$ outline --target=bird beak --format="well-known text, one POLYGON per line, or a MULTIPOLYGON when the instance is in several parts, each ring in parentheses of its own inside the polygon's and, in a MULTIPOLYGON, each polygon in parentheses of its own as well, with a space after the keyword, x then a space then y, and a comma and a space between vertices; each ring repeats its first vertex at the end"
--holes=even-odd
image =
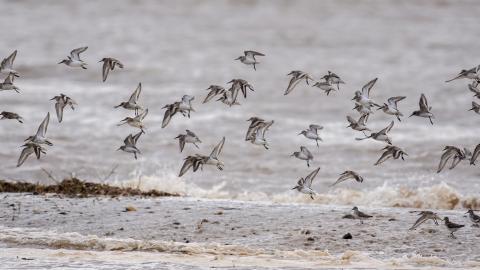
POLYGON ((412 113, 409 117, 413 116, 415 114, 412 113))
POLYGON ((237 58, 233 60, 240 60, 242 58, 240 57, 237 58))

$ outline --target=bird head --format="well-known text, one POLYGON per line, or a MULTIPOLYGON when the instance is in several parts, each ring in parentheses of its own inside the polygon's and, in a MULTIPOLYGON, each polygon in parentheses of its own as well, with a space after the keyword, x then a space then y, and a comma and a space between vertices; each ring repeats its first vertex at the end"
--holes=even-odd
POLYGON ((57 64, 67 64, 68 60, 65 59, 63 60, 57 64))

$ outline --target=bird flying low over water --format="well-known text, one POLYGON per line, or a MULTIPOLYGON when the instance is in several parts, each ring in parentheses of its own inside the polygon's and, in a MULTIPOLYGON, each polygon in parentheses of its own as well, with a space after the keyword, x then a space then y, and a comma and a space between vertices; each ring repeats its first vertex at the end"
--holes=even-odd
POLYGON ((67 56, 67 59, 65 59, 58 63, 59 64, 64 64, 70 67, 80 67, 83 69, 87 69, 86 65, 87 65, 84 61, 80 59, 80 54, 84 52, 89 48, 87 47, 82 47, 75 49, 70 52, 70 56, 67 56))
POLYGON ((357 182, 362 183, 364 179, 363 178, 362 176, 361 176, 357 173, 353 171, 348 170, 344 172, 343 172, 337 180, 336 182, 331 185, 331 187, 335 185, 348 180, 351 179, 355 180, 357 182))
POLYGON ((399 110, 397 104, 400 101, 406 98, 405 96, 398 96, 396 97, 392 97, 387 100, 387 103, 383 103, 385 104, 377 109, 377 110, 381 110, 380 109, 385 113, 387 114, 396 116, 399 121, 401 121, 400 116, 404 116, 403 115, 399 110))
POLYGON ((29 142, 37 144, 46 144, 50 146, 54 145, 47 139, 46 134, 50 118, 50 113, 47 113, 46 117, 44 119, 38 128, 38 129, 35 135, 31 136, 29 136, 26 140, 25 138, 25 142, 29 142))
POLYGON ((454 80, 467 78, 468 79, 478 79, 478 71, 480 67, 480 65, 467 70, 464 70, 466 69, 461 70, 457 76, 453 78, 446 81, 444 82, 450 82, 454 80))
POLYGON ((294 90, 294 89, 298 84, 300 81, 305 80, 306 84, 309 85, 309 80, 314 81, 312 77, 307 73, 302 71, 296 70, 292 71, 286 76, 292 76, 292 78, 290 80, 286 90, 283 95, 287 95, 294 90))
POLYGON ((310 124, 308 129, 302 131, 297 135, 302 135, 306 137, 308 139, 315 140, 318 148, 319 146, 318 140, 319 141, 323 141, 319 135, 318 132, 318 130, 322 130, 323 128, 323 126, 318 125, 314 124, 310 124))
POLYGON ((70 106, 72 110, 76 110, 75 109, 74 105, 78 105, 77 104, 74 100, 67 96, 61 93, 61 94, 52 98, 51 100, 56 100, 55 107, 57 118, 59 123, 61 123, 63 119, 63 115, 64 109, 68 104, 70 106))
POLYGON ((471 155, 470 151, 464 147, 464 151, 459 148, 454 146, 446 146, 443 150, 444 152, 441 157, 441 159, 436 173, 440 173, 444 168, 450 159, 452 159, 452 162, 450 167, 449 168, 450 170, 454 168, 463 160, 467 159, 467 157, 471 155))
POLYGON ((194 145, 195 147, 199 148, 197 144, 197 143, 201 143, 201 141, 195 133, 187 129, 186 132, 186 134, 181 134, 174 138, 179 140, 180 152, 182 152, 184 148, 186 143, 190 143, 194 145))
POLYGON ((431 111, 432 107, 428 105, 427 99, 426 98, 424 94, 422 93, 420 98, 419 105, 420 110, 415 111, 408 117, 415 116, 429 118, 430 121, 433 126, 433 124, 432 117, 433 119, 435 118, 433 114, 431 111))
POLYGON ((10 54, 7 58, 4 58, 0 64, 0 72, 1 74, 5 74, 7 75, 12 74, 16 77, 20 76, 19 75, 17 71, 13 69, 13 63, 15 59, 17 54, 17 50, 14 51, 14 52, 10 54))
POLYGON ((315 87, 316 87, 322 90, 324 90, 327 95, 328 96, 331 91, 335 91, 337 90, 330 82, 326 81, 322 82, 317 82, 312 86, 315 87))
POLYGON ((166 109, 162 123, 162 128, 166 127, 169 123, 171 119, 176 113, 180 112, 185 118, 186 115, 189 119, 190 117, 190 113, 191 111, 195 111, 193 108, 191 103, 194 99, 194 96, 184 95, 181 101, 172 103, 172 104, 165 105, 162 109, 166 109))
POLYGON ((300 151, 296 152, 294 152, 291 156, 291 157, 295 157, 301 160, 305 160, 307 164, 308 167, 310 167, 310 161, 314 159, 313 155, 305 146, 301 146, 300 149, 300 151))
POLYGON ((118 105, 113 108, 117 108, 121 107, 128 110, 133 110, 135 111, 135 115, 138 115, 139 111, 139 110, 143 110, 143 107, 137 103, 140 96, 142 89, 142 85, 140 82, 137 87, 130 97, 128 101, 124 102, 122 102, 118 105))
POLYGON ((13 73, 10 73, 5 79, 3 83, 0 83, 0 91, 12 90, 18 93, 20 93, 20 89, 13 83, 15 77, 13 73))
POLYGON ((143 122, 144 119, 148 113, 148 108, 147 108, 140 114, 134 117, 127 117, 120 121, 122 122, 116 126, 120 126, 126 124, 127 124, 133 127, 138 128, 143 132, 144 132, 145 126, 143 122))
POLYGON ((224 87, 216 85, 211 85, 205 90, 209 91, 209 92, 202 103, 206 103, 215 97, 215 96, 224 94, 226 90, 225 89, 224 87))
POLYGON ((254 70, 256 70, 256 65, 260 63, 256 60, 255 56, 265 56, 265 54, 258 52, 250 50, 248 51, 244 51, 244 56, 240 56, 234 60, 239 60, 244 64, 249 65, 253 65, 254 70))
POLYGON ((237 97, 240 91, 242 92, 244 98, 247 98, 247 89, 249 89, 252 91, 254 91, 254 89, 246 80, 242 79, 233 79, 227 83, 230 84, 231 82, 231 86, 229 90, 230 91, 232 92, 232 101, 236 103, 237 97))
POLYGON ((409 230, 413 230, 415 229, 425 222, 430 219, 433 220, 436 225, 440 225, 438 224, 438 220, 443 220, 442 218, 435 213, 431 211, 419 211, 419 214, 420 216, 412 226, 412 227, 409 228, 409 230))
POLYGON ((292 190, 296 190, 302 193, 310 195, 311 199, 313 200, 315 195, 317 194, 312 188, 312 183, 315 178, 317 175, 320 169, 320 167, 319 167, 313 171, 308 175, 304 178, 303 177, 299 179, 296 186, 292 188, 292 190))
POLYGON ((246 141, 250 141, 253 144, 265 146, 263 147, 268 150, 269 146, 265 136, 266 131, 274 124, 274 120, 267 122, 262 119, 254 117, 253 117, 246 121, 252 121, 247 131, 246 140, 246 141))
POLYGON ((400 148, 396 146, 393 146, 389 145, 385 147, 381 150, 384 150, 383 154, 381 156, 374 165, 376 165, 375 166, 380 164, 391 158, 395 159, 402 158, 400 159, 404 160, 404 155, 408 156, 409 155, 400 148))
POLYGON ((362 131, 365 135, 365 131, 371 131, 368 127, 367 129, 366 123, 368 116, 368 114, 365 114, 361 115, 357 122, 350 116, 348 116, 346 117, 349 124, 347 127, 348 128, 353 128, 351 129, 358 131, 362 131))
POLYGON ((107 78, 110 71, 111 70, 113 71, 115 67, 117 67, 123 69, 124 66, 123 65, 119 60, 112 58, 101 58, 103 59, 98 62, 103 62, 102 71, 102 81, 105 82, 107 78))
POLYGON ((381 107, 375 103, 370 97, 370 92, 373 87, 377 81, 379 79, 377 78, 374 79, 370 81, 362 87, 362 91, 356 91, 354 96, 352 100, 356 100, 354 101, 359 104, 368 108, 372 107, 370 106, 374 106, 381 107))
POLYGON ((1 117, 0 120, 7 119, 14 119, 21 123, 23 123, 23 118, 19 115, 16 113, 4 111, 3 110, 0 114, 1 117))
MULTIPOLYGON (((324 79, 325 81, 326 82, 332 85, 332 84, 336 85, 338 90, 339 90, 339 84, 345 84, 345 82, 336 74, 330 71, 327 72, 329 73, 325 75, 320 79, 324 79)), ((328 96, 328 93, 327 94, 328 96)))
POLYGON ((137 154, 141 154, 141 152, 137 147, 136 145, 138 140, 140 137, 144 132, 142 129, 141 131, 134 135, 130 134, 124 139, 124 145, 120 146, 117 150, 117 151, 121 150, 128 153, 132 153, 134 154, 134 158, 137 159, 137 154))
POLYGON ((391 146, 392 142, 388 134, 394 125, 394 121, 390 121, 392 122, 386 127, 378 132, 372 132, 370 135, 363 138, 354 138, 357 140, 362 140, 366 139, 371 138, 375 140, 382 141, 387 143, 391 146))
POLYGON ((202 170, 204 165, 211 165, 216 166, 218 170, 223 170, 224 163, 218 158, 222 151, 225 141, 225 137, 223 137, 221 141, 216 145, 209 156, 206 156, 198 154, 185 158, 184 164, 183 164, 178 177, 182 177, 191 167, 194 173, 200 168, 202 170))

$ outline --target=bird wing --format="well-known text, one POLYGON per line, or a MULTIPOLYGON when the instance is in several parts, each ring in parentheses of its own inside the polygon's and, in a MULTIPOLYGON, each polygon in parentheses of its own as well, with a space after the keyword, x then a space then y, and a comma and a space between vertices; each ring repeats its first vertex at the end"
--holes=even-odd
POLYGON ((138 100, 141 93, 142 87, 141 83, 139 83, 136 89, 132 94, 131 97, 130 97, 128 102, 131 103, 137 103, 138 100))
POLYGON ((428 215, 430 214, 426 213, 422 213, 422 214, 416 221, 409 230, 413 230, 422 224, 429 219, 428 215))
POLYGON ((395 97, 391 97, 386 101, 390 104, 395 106, 395 108, 397 107, 397 103, 402 100, 406 98, 405 96, 397 96, 395 97))
POLYGON ((168 124, 170 121, 172 117, 176 112, 174 110, 174 104, 166 105, 167 109, 164 114, 164 116, 162 122, 162 128, 165 128, 168 124))
POLYGON ((185 144, 185 135, 180 135, 177 137, 179 140, 180 153, 181 152, 182 152, 184 148, 185 144))
POLYGON ((6 68, 11 69, 13 65, 13 63, 16 57, 17 51, 16 49, 15 51, 6 58, 2 60, 1 65, 2 68, 6 68))
POLYGON ((204 103, 208 102, 209 101, 214 97, 217 95, 222 94, 226 91, 223 89, 214 88, 213 86, 210 86, 209 90, 210 89, 211 89, 209 93, 207 95, 203 102, 204 103))
POLYGON ((313 171, 308 175, 306 176, 305 181, 305 185, 310 188, 311 188, 313 180, 314 180, 320 169, 320 167, 319 167, 313 171))
POLYGON ((451 148, 448 148, 448 146, 445 148, 446 150, 447 151, 443 153, 441 157, 441 158, 437 171, 437 173, 440 173, 443 169, 450 158, 456 154, 456 153, 455 149, 451 148))
POLYGON ((125 147, 126 146, 133 146, 135 145, 132 134, 129 134, 124 140, 125 147))
POLYGON ((19 158, 17 163, 17 167, 20 167, 25 161, 28 157, 29 156, 35 151, 33 146, 29 145, 28 144, 22 151, 19 158))
POLYGON ((380 158, 377 161, 374 165, 378 165, 384 162, 393 156, 393 152, 391 148, 388 148, 388 150, 384 151, 380 158))
POLYGON ((192 137, 197 138, 196 134, 193 132, 187 129, 186 131, 187 135, 191 136, 192 137))
POLYGON ((480 90, 473 86, 475 85, 472 84, 468 84, 469 90, 474 93, 476 94, 480 94, 480 90))
POLYGON ((9 73, 11 74, 8 74, 4 81, 4 84, 13 84, 15 76, 13 73, 9 73))
POLYGON ((144 119, 147 115, 149 110, 148 109, 147 107, 142 113, 142 114, 139 115, 134 118, 136 118, 141 121, 145 120, 144 119))
POLYGON ((372 88, 376 82, 378 78, 376 78, 372 80, 362 87, 362 94, 367 97, 369 97, 370 93, 370 92, 372 88))
POLYGON ((50 113, 48 112, 46 116, 40 125, 37 131, 36 135, 41 137, 45 137, 47 130, 50 118, 50 113))
POLYGON ((470 164, 474 164, 476 160, 480 154, 480 144, 478 144, 475 149, 472 155, 470 162, 470 164))
POLYGON ((284 93, 284 95, 286 95, 290 93, 296 86, 300 81, 303 78, 301 78, 294 76, 290 79, 290 80, 286 90, 284 93))
POLYGON ((348 116, 346 117, 348 122, 353 125, 357 123, 351 116, 348 116))
POLYGON ((138 140, 144 132, 145 131, 141 131, 139 132, 132 137, 134 145, 136 145, 136 144, 138 140))
POLYGON ((55 107, 57 118, 60 124, 62 122, 63 118, 63 111, 66 105, 63 99, 64 98, 57 99, 57 102, 55 103, 55 107))
POLYGON ((247 56, 255 58, 253 57, 257 56, 265 56, 265 54, 251 50, 247 51, 244 51, 244 55, 247 56))
POLYGON ((369 115, 367 112, 366 114, 362 114, 358 121, 356 122, 361 125, 366 125, 367 120, 369 115))
POLYGON ((193 158, 195 157, 190 156, 186 158, 184 163, 181 168, 179 175, 179 177, 182 177, 193 165, 192 157, 193 158))
POLYGON ((308 158, 313 159, 313 155, 311 153, 306 147, 302 146, 300 147, 300 151, 308 157, 308 158))
POLYGON ((333 186, 337 184, 345 181, 351 178, 352 178, 352 176, 350 172, 351 171, 344 171, 346 172, 342 173, 335 183, 334 183, 330 186, 333 186))
POLYGON ((114 65, 111 61, 112 60, 108 59, 104 61, 102 68, 102 76, 103 82, 105 82, 109 73, 110 69, 113 69, 114 65))
POLYGON ((310 124, 312 125, 309 125, 309 129, 312 130, 316 130, 314 131, 321 130, 325 127, 318 125, 314 124, 310 124))
POLYGON ((223 148, 225 141, 225 137, 223 137, 221 141, 217 144, 213 150, 210 155, 210 158, 218 158, 218 157, 220 154, 223 148))
POLYGON ((394 124, 394 121, 390 121, 392 122, 386 127, 380 131, 378 132, 380 133, 387 134, 392 128, 394 124))
POLYGON ((75 49, 70 52, 70 55, 73 60, 77 60, 80 61, 80 53, 81 53, 87 50, 89 48, 87 47, 82 47, 75 49))
POLYGON ((427 100, 424 94, 422 92, 419 103, 420 111, 424 111, 428 112, 430 108, 429 108, 427 100))
POLYGON ((268 129, 273 125, 274 121, 273 119, 272 121, 268 122, 266 122, 264 126, 262 128, 262 138, 265 138, 265 134, 268 129))

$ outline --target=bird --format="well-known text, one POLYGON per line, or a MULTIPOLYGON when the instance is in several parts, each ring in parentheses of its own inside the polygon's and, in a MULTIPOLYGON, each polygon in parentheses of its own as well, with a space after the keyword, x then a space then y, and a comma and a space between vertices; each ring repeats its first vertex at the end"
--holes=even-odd
POLYGON ((400 148, 396 146, 391 146, 389 145, 385 147, 381 150, 385 150, 381 156, 374 165, 378 165, 384 162, 390 158, 394 158, 395 159, 402 158, 400 159, 404 160, 404 155, 408 156, 409 155, 400 148))
POLYGON ((31 154, 35 153, 37 159, 40 159, 41 154, 46 154, 46 153, 45 149, 40 146, 39 144, 31 142, 27 142, 26 144, 22 145, 23 149, 17 162, 17 167, 19 167, 23 165, 23 164, 26 160, 31 154))
POLYGON ((145 118, 148 113, 148 108, 147 108, 140 114, 134 117, 127 117, 120 121, 120 123, 116 126, 120 126, 126 124, 127 124, 133 127, 139 128, 142 132, 143 130, 144 132, 145 126, 143 123, 144 118, 145 118))
POLYGON ((454 223, 450 221, 448 217, 445 217, 444 219, 444 223, 447 228, 450 232, 450 236, 455 239, 454 232, 455 232, 461 228, 465 226, 466 225, 458 224, 454 223))
POLYGON ((244 64, 249 65, 253 65, 254 70, 256 70, 256 65, 260 63, 256 60, 255 56, 265 56, 265 54, 258 52, 250 50, 248 51, 244 51, 244 56, 240 56, 234 60, 239 60, 244 64))
POLYGON ((292 71, 286 76, 292 76, 292 78, 290 80, 286 90, 285 89, 284 95, 288 95, 290 92, 294 90, 294 89, 298 84, 298 83, 304 79, 308 86, 309 84, 309 80, 313 81, 313 78, 307 73, 302 71, 296 70, 292 71))
POLYGON ((467 214, 469 214, 469 218, 471 222, 475 225, 480 225, 480 216, 479 216, 475 214, 473 209, 469 209, 466 213, 467 214))
POLYGON ((28 144, 29 142, 37 144, 46 144, 50 146, 54 145, 47 139, 46 134, 50 118, 50 113, 48 112, 46 116, 39 126, 37 131, 35 135, 31 136, 30 136, 24 141, 28 144))
POLYGON ((363 106, 369 107, 374 106, 381 107, 373 101, 370 97, 370 92, 373 87, 378 79, 379 78, 374 78, 374 79, 370 81, 362 87, 362 91, 356 91, 354 96, 352 100, 354 100, 359 104, 363 106))
POLYGON ((380 141, 386 142, 387 144, 392 145, 392 142, 388 134, 394 125, 394 121, 390 121, 392 122, 386 127, 378 132, 373 132, 368 136, 363 137, 365 138, 354 138, 357 140, 362 140, 370 138, 380 141))
POLYGON ((253 144, 265 146, 263 147, 268 150, 269 146, 265 136, 266 131, 273 125, 274 121, 275 120, 272 120, 268 122, 263 122, 262 124, 257 126, 254 130, 254 131, 247 140, 248 141, 249 141, 253 144))
POLYGON ((296 152, 294 152, 291 156, 291 157, 295 157, 301 160, 305 160, 307 162, 307 166, 310 167, 310 160, 313 160, 314 158, 312 154, 305 146, 301 146, 300 149, 300 151, 296 152))
POLYGON ((312 86, 315 87, 316 87, 322 90, 324 90, 327 95, 328 96, 331 91, 335 91, 337 90, 330 82, 326 81, 324 82, 317 82, 312 86))
POLYGON ((372 110, 373 105, 369 105, 365 106, 360 104, 356 102, 354 108, 351 110, 358 110, 356 111, 360 113, 360 115, 367 115, 367 119, 365 120, 368 120, 369 115, 375 113, 372 110))
POLYGON ((415 229, 425 222, 430 219, 433 220, 436 225, 440 225, 438 224, 438 220, 443 220, 437 214, 431 211, 419 211, 419 214, 420 216, 412 226, 412 227, 409 228, 409 230, 413 230, 415 229))
POLYGON ((474 97, 480 98, 480 89, 478 89, 479 83, 479 82, 477 79, 476 81, 472 82, 474 83, 468 84, 469 89, 473 94, 474 92, 474 97))
POLYGON ((452 158, 452 163, 449 169, 453 169, 454 168, 463 160, 467 158, 467 152, 470 152, 466 149, 463 150, 463 152, 460 148, 453 146, 446 146, 443 150, 444 152, 441 157, 441 159, 436 173, 440 173, 443 169, 448 161, 452 158))
POLYGON ((209 156, 206 156, 197 154, 193 156, 188 156, 185 160, 180 170, 179 177, 181 177, 192 167, 194 173, 199 169, 197 168, 203 169, 203 165, 211 165, 216 166, 218 170, 223 170, 225 164, 218 158, 222 151, 225 141, 225 137, 223 137, 221 141, 216 145, 209 156))
POLYGON ((162 109, 166 109, 163 119, 162 124, 162 128, 165 128, 169 123, 171 119, 176 113, 181 112, 184 117, 187 116, 190 118, 190 113, 191 111, 195 111, 192 106, 191 102, 194 100, 194 96, 184 95, 181 101, 170 104, 165 105, 162 109))
POLYGON ((365 135, 365 131, 371 131, 366 125, 367 117, 368 119, 369 114, 362 114, 358 120, 359 121, 355 121, 351 116, 348 116, 346 117, 349 124, 347 127, 347 128, 351 128, 354 130, 363 132, 365 135))
POLYGON ((226 84, 229 84, 231 83, 231 86, 229 90, 227 91, 231 91, 232 95, 232 101, 233 103, 237 101, 237 97, 239 92, 241 91, 245 99, 247 96, 247 89, 249 89, 252 91, 254 91, 254 89, 246 80, 242 79, 233 79, 226 84))
POLYGON ((472 111, 472 109, 475 113, 480 114, 480 104, 479 104, 474 101, 472 101, 472 108, 468 111, 472 111))
POLYGON ((68 105, 70 106, 72 110, 76 110, 75 109, 74 105, 78 105, 77 104, 74 100, 67 96, 62 93, 60 95, 56 96, 49 100, 56 100, 55 107, 57 118, 59 123, 61 123, 63 119, 63 114, 64 108, 68 105))
POLYGON ((142 90, 142 85, 140 82, 137 87, 130 97, 128 101, 124 102, 122 102, 118 105, 113 108, 117 108, 121 107, 128 110, 133 110, 135 111, 135 115, 138 115, 139 111, 139 110, 143 110, 143 107, 137 103, 142 90))
POLYGON ((312 183, 318 173, 320 169, 320 167, 319 167, 313 171, 304 178, 303 177, 299 179, 295 187, 292 188, 292 190, 296 190, 302 193, 307 194, 309 195, 312 200, 313 200, 315 195, 317 194, 312 188, 312 183))
POLYGON ((323 141, 319 135, 318 134, 318 130, 322 130, 323 128, 324 127, 316 124, 310 124, 308 129, 302 131, 297 135, 303 135, 308 139, 315 140, 318 148, 319 146, 318 140, 319 141, 323 141))
POLYGON ((16 77, 20 76, 19 75, 17 71, 13 69, 13 63, 15 59, 17 54, 17 50, 15 50, 15 51, 8 56, 8 57, 3 59, 0 65, 0 73, 5 74, 7 75, 12 74, 16 77))
POLYGON ((480 154, 480 144, 478 144, 475 148, 471 158, 470 161, 470 165, 475 165, 475 162, 478 157, 480 154))
POLYGON ((359 219, 361 223, 362 224, 363 224, 363 220, 373 217, 374 216, 370 215, 364 213, 359 210, 357 206, 355 206, 352 208, 353 214, 354 219, 359 219))
POLYGON ((80 54, 84 52, 89 48, 87 47, 81 47, 75 49, 70 52, 70 56, 67 56, 67 59, 65 59, 58 63, 59 64, 64 64, 70 67, 80 67, 83 69, 87 69, 86 65, 87 65, 84 61, 80 59, 80 54))
POLYGON ((234 99, 234 92, 232 88, 230 88, 230 89, 222 93, 221 96, 217 101, 220 101, 225 104, 231 107, 234 105, 240 105, 240 103, 234 99))
POLYGON ((331 185, 331 187, 337 184, 345 181, 351 179, 353 179, 358 182, 361 183, 363 182, 364 178, 357 173, 357 172, 349 170, 348 170, 344 172, 343 172, 337 180, 336 182, 331 185))
POLYGON ((345 82, 336 74, 330 71, 327 72, 329 73, 325 75, 321 78, 324 79, 327 83, 331 84, 335 84, 336 85, 338 90, 339 90, 339 84, 345 84, 345 82))
POLYGON ((266 125, 266 121, 264 119, 257 117, 250 117, 248 120, 247 118, 247 122, 251 122, 248 129, 245 137, 245 141, 248 141, 254 138, 256 131, 266 125))
POLYGON ((140 137, 144 132, 142 129, 141 131, 134 135, 130 134, 124 139, 124 145, 120 146, 117 150, 117 151, 121 150, 128 153, 132 153, 134 154, 134 158, 137 159, 137 154, 141 154, 141 152, 137 147, 136 145, 138 140, 140 137))
POLYGON ((98 62, 103 62, 102 71, 102 81, 105 82, 107 78, 110 71, 111 70, 113 71, 115 67, 117 67, 123 69, 124 65, 118 60, 114 58, 103 58, 98 62))
POLYGON ((13 84, 14 80, 14 73, 10 73, 5 79, 3 83, 0 83, 0 91, 10 90, 14 90, 15 92, 20 93, 20 89, 16 86, 13 84))
POLYGON ((450 82, 454 80, 466 78, 469 79, 477 79, 478 77, 478 69, 480 68, 480 64, 479 66, 468 69, 469 70, 462 69, 457 76, 453 78, 446 81, 444 82, 450 82))
POLYGON ((402 100, 406 98, 405 96, 395 96, 397 97, 392 97, 387 100, 387 103, 383 103, 385 104, 377 109, 377 110, 381 110, 380 109, 387 114, 396 116, 399 121, 401 121, 400 116, 404 116, 403 115, 399 110, 397 106, 397 103, 402 100))
POLYGON ((14 119, 21 123, 23 123, 23 118, 19 115, 16 113, 4 111, 3 110, 0 114, 1 117, 0 120, 7 119, 14 119))
POLYGON ((209 91, 209 92, 202 103, 206 103, 211 100, 215 96, 224 94, 226 91, 224 87, 216 85, 211 85, 205 90, 209 91))
POLYGON ((426 98, 424 94, 422 92, 419 103, 420 110, 415 111, 408 117, 415 116, 429 118, 430 121, 433 126, 433 123, 432 118, 435 118, 433 114, 431 111, 432 107, 427 105, 429 104, 428 103, 426 98))
POLYGON ((198 148, 200 147, 196 144, 199 143, 201 143, 201 141, 195 133, 187 129, 186 132, 186 134, 180 134, 176 137, 174 138, 179 140, 180 152, 182 152, 184 148, 186 143, 191 143, 198 148))

